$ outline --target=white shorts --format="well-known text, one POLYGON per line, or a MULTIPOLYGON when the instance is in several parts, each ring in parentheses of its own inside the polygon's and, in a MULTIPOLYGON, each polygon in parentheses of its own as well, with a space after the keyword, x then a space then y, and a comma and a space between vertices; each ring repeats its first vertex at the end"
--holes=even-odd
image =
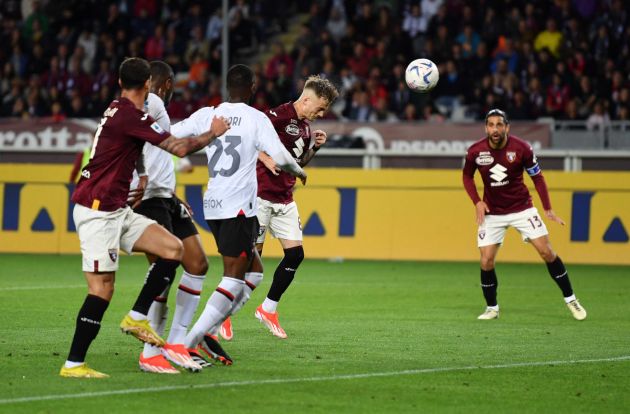
POLYGON ((288 204, 275 203, 259 198, 257 199, 258 207, 257 215, 260 227, 256 243, 260 244, 264 243, 267 229, 270 230, 271 235, 276 238, 281 239, 297 241, 303 241, 302 230, 299 214, 296 203, 294 201, 288 204))
POLYGON ((110 272, 118 270, 118 253, 120 249, 130 254, 134 245, 148 226, 156 222, 146 217, 136 213, 128 206, 112 212, 95 210, 76 204, 73 211, 73 216, 77 233, 79 237, 83 259, 82 270, 89 272, 110 272))
POLYGON ((478 247, 489 246, 489 245, 502 244, 508 227, 513 227, 521 234, 523 241, 527 242, 530 240, 544 236, 548 234, 547 228, 538 212, 536 208, 534 207, 520 212, 502 215, 486 215, 484 223, 478 227, 478 234, 477 239, 478 247))

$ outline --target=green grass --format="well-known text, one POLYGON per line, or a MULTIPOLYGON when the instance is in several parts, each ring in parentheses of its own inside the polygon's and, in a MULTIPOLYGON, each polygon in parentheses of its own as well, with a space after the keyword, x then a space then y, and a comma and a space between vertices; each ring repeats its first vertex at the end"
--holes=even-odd
MULTIPOLYGON (((78 256, 30 255, 0 255, 0 412, 17 413, 107 412, 111 413, 170 412, 334 413, 503 412, 627 412, 630 402, 630 359, 604 360, 630 355, 630 313, 628 309, 629 267, 568 265, 575 291, 590 314, 585 322, 574 321, 543 265, 499 264, 501 320, 476 321, 484 306, 478 283, 478 263, 371 262, 353 261, 340 263, 306 260, 280 306, 281 321, 290 338, 283 341, 271 336, 252 315, 267 291, 277 261, 266 260, 267 276, 249 304, 234 318, 235 338, 224 346, 237 362, 232 367, 214 367, 197 374, 163 376, 141 373, 136 366, 141 343, 121 334, 116 327, 135 299, 147 268, 143 257, 123 257, 115 295, 87 359, 90 365, 111 375, 107 380, 78 380, 59 378, 58 372, 68 352, 76 314, 86 293, 78 256), (93 395, 70 399, 65 396, 87 393, 93 395)), ((200 308, 219 279, 219 261, 213 256, 200 308)), ((168 302, 174 310, 174 293, 168 302)))

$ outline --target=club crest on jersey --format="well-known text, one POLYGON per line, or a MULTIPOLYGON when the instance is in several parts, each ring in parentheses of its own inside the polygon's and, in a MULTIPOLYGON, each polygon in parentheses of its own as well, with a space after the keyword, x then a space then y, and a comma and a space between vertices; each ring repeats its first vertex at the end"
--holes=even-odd
POLYGON ((116 262, 118 257, 118 253, 117 249, 109 249, 108 251, 110 259, 113 261, 111 262, 116 262))
POLYGON ((477 157, 475 161, 477 165, 482 166, 489 165, 493 163, 494 159, 491 155, 487 154, 479 153, 481 154, 477 157))
POLYGON ((485 231, 480 231, 478 234, 479 239, 483 240, 484 239, 486 234, 485 231))
POLYGON ((512 151, 508 151, 506 154, 507 160, 511 163, 515 161, 516 157, 516 153, 512 151))
POLYGON ((290 135, 294 136, 298 136, 300 131, 298 126, 293 124, 290 124, 285 127, 285 132, 290 135))

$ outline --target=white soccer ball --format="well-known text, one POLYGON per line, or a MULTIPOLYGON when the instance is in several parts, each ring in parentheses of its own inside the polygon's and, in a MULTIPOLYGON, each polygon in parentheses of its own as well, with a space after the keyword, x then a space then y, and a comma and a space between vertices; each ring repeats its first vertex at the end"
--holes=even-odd
POLYGON ((422 58, 412 61, 407 67, 405 73, 405 79, 408 87, 416 92, 425 93, 429 91, 435 87, 439 80, 439 72, 437 66, 429 59, 422 58))

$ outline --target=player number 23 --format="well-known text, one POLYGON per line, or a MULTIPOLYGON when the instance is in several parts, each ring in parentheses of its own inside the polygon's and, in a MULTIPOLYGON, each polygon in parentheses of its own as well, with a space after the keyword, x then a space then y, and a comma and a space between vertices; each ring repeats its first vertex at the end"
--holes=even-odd
POLYGON ((225 138, 225 144, 219 139, 213 141, 210 145, 215 147, 216 149, 208 163, 209 174, 212 177, 219 175, 226 177, 232 176, 240 167, 240 155, 236 149, 241 143, 241 136, 227 135, 225 138), (217 171, 215 168, 223 152, 232 158, 232 163, 228 169, 223 168, 217 171))

